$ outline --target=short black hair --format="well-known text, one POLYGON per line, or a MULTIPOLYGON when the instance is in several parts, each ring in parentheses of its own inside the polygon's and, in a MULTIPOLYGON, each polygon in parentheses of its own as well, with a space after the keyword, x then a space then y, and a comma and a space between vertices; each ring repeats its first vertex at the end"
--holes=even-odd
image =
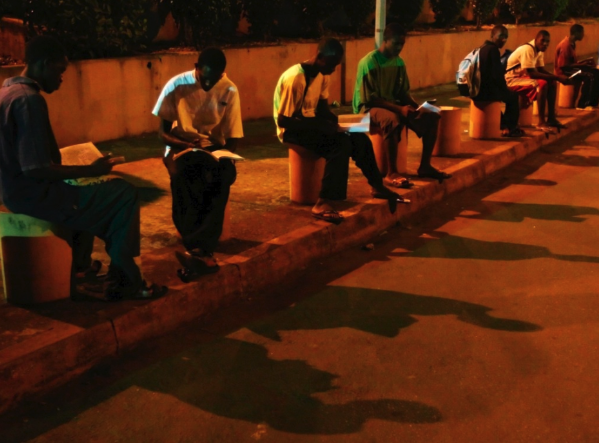
POLYGON ((33 37, 27 44, 25 50, 25 63, 29 65, 40 61, 47 60, 57 61, 62 60, 67 56, 64 46, 54 37, 47 35, 33 37))
POLYGON ((226 65, 226 58, 224 52, 219 48, 214 47, 210 47, 205 49, 199 54, 197 62, 197 67, 200 68, 207 66, 216 71, 222 73, 225 71, 226 65))
POLYGON ((403 37, 407 36, 407 30, 403 26, 398 23, 389 23, 385 28, 383 35, 383 40, 389 40, 395 37, 403 37))
POLYGON ((495 25, 492 30, 491 33, 491 37, 493 37, 498 33, 503 33, 503 32, 507 33, 508 31, 505 25, 495 25))
POLYGON ((584 32, 584 28, 582 25, 578 24, 575 24, 570 27, 570 35, 572 35, 579 34, 584 32))
POLYGON ((550 37, 550 33, 546 30, 540 30, 537 34, 535 38, 535 39, 539 37, 540 36, 546 37, 550 37))
POLYGON ((318 45, 318 55, 325 56, 343 57, 344 53, 344 49, 341 43, 337 39, 333 38, 325 38, 320 41, 318 45))

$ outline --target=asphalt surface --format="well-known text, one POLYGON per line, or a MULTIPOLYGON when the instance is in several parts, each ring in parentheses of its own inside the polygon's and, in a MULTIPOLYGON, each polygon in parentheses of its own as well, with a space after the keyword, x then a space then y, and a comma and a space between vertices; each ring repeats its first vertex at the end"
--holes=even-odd
POLYGON ((599 411, 597 385, 599 336, 597 282, 599 266, 599 204, 599 145, 584 144, 584 138, 599 128, 595 127, 558 141, 466 191, 450 197, 391 230, 363 249, 355 248, 315 264, 273 292, 217 312, 209 322, 151 341, 129 354, 106 363, 47 396, 32 401, 0 419, 0 441, 75 442, 595 442, 599 411))

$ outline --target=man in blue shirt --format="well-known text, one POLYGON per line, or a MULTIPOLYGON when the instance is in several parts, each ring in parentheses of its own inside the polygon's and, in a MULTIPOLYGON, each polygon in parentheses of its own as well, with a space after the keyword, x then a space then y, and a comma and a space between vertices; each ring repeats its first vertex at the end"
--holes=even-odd
MULTIPOLYGON (((106 300, 117 300, 125 297, 134 298, 148 298, 165 292, 166 288, 146 284, 134 259, 140 255, 139 203, 136 189, 122 179, 114 179, 88 186, 74 186, 67 184, 65 180, 87 177, 97 177, 110 173, 114 161, 109 157, 104 157, 87 166, 66 166, 61 164, 61 155, 50 123, 46 101, 40 92, 52 93, 60 87, 68 62, 64 48, 55 38, 42 36, 33 39, 27 44, 25 57, 26 65, 20 76, 7 79, 0 89, 0 196, 5 206, 14 213, 20 213, 63 225, 78 233, 82 231, 98 237, 106 242, 106 249, 111 258, 111 264, 104 291, 106 300)), ((74 243, 74 257, 80 257, 79 249, 82 245, 74 243)))

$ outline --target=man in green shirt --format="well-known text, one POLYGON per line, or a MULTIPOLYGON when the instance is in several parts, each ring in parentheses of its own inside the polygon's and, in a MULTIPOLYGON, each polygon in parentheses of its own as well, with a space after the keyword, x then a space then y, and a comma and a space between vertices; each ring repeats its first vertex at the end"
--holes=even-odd
POLYGON ((344 52, 343 46, 338 40, 331 38, 321 41, 313 57, 286 70, 280 77, 275 90, 273 102, 273 115, 277 128, 277 134, 281 142, 299 145, 326 160, 324 174, 318 200, 312 209, 312 216, 317 219, 337 224, 345 220, 338 208, 338 202, 346 199, 348 176, 348 163, 350 156, 362 172, 371 187, 371 195, 375 198, 388 199, 390 212, 394 213, 398 202, 404 202, 403 198, 383 185, 383 178, 378 170, 371 142, 366 134, 343 132, 339 126, 337 116, 330 111, 328 103, 330 76, 341 62, 344 52))
POLYGON ((371 134, 380 134, 383 139, 383 151, 387 156, 388 171, 380 171, 385 177, 385 183, 398 187, 402 186, 402 179, 397 169, 397 145, 400 140, 402 131, 406 126, 422 138, 423 146, 421 161, 418 171, 418 176, 436 179, 440 182, 452 176, 434 168, 430 163, 433 149, 437 138, 437 132, 440 116, 436 113, 421 109, 412 97, 405 63, 399 55, 406 41, 406 32, 399 24, 388 24, 384 32, 383 41, 379 49, 369 53, 359 62, 353 101, 354 113, 370 113, 371 125, 370 130, 371 134))

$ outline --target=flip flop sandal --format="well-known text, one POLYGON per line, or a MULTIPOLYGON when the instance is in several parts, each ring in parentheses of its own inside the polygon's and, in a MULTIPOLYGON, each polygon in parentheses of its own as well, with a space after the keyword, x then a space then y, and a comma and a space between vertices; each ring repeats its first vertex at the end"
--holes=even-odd
POLYGON ((563 129, 567 128, 567 126, 556 120, 555 121, 549 122, 547 122, 546 126, 547 126, 559 129, 563 129))
POLYGON ((210 266, 201 258, 188 253, 183 253, 179 251, 175 251, 175 255, 180 264, 184 267, 176 272, 181 280, 186 283, 197 277, 218 272, 218 270, 221 268, 217 265, 210 266))
POLYGON ((546 126, 536 126, 537 129, 543 132, 544 132, 546 139, 549 139, 549 136, 552 135, 556 135, 557 133, 554 129, 554 128, 546 126))
POLYGON ((131 296, 126 298, 136 300, 146 300, 155 299, 163 296, 168 292, 168 288, 165 286, 158 285, 154 283, 149 286, 144 280, 142 286, 138 292, 131 296))
POLYGON ((374 198, 379 199, 383 199, 388 200, 389 208, 392 215, 396 212, 397 203, 406 204, 412 203, 410 199, 406 199, 399 195, 394 193, 391 195, 378 192, 372 192, 371 195, 374 198))
POLYGON ((501 135, 504 137, 507 137, 516 138, 525 136, 527 134, 520 128, 514 128, 516 129, 509 130, 501 135))
MULTIPOLYGON (((99 275, 98 275, 102 267, 102 262, 98 260, 93 260, 89 268, 86 269, 75 274, 75 278, 78 283, 92 281, 100 277, 99 275)), ((105 276, 100 276, 103 277, 105 276)))
POLYGON ((418 177, 421 178, 429 178, 438 180, 440 184, 446 179, 448 179, 452 177, 452 175, 438 170, 432 170, 434 171, 422 172, 418 172, 418 177))
POLYGON ((393 179, 389 184, 394 187, 396 188, 409 189, 413 187, 415 185, 407 178, 403 179, 393 179))
POLYGON ((335 224, 340 224, 344 219, 343 215, 337 211, 333 210, 328 210, 320 212, 316 213, 317 212, 312 212, 312 217, 317 218, 315 219, 326 221, 335 224))

